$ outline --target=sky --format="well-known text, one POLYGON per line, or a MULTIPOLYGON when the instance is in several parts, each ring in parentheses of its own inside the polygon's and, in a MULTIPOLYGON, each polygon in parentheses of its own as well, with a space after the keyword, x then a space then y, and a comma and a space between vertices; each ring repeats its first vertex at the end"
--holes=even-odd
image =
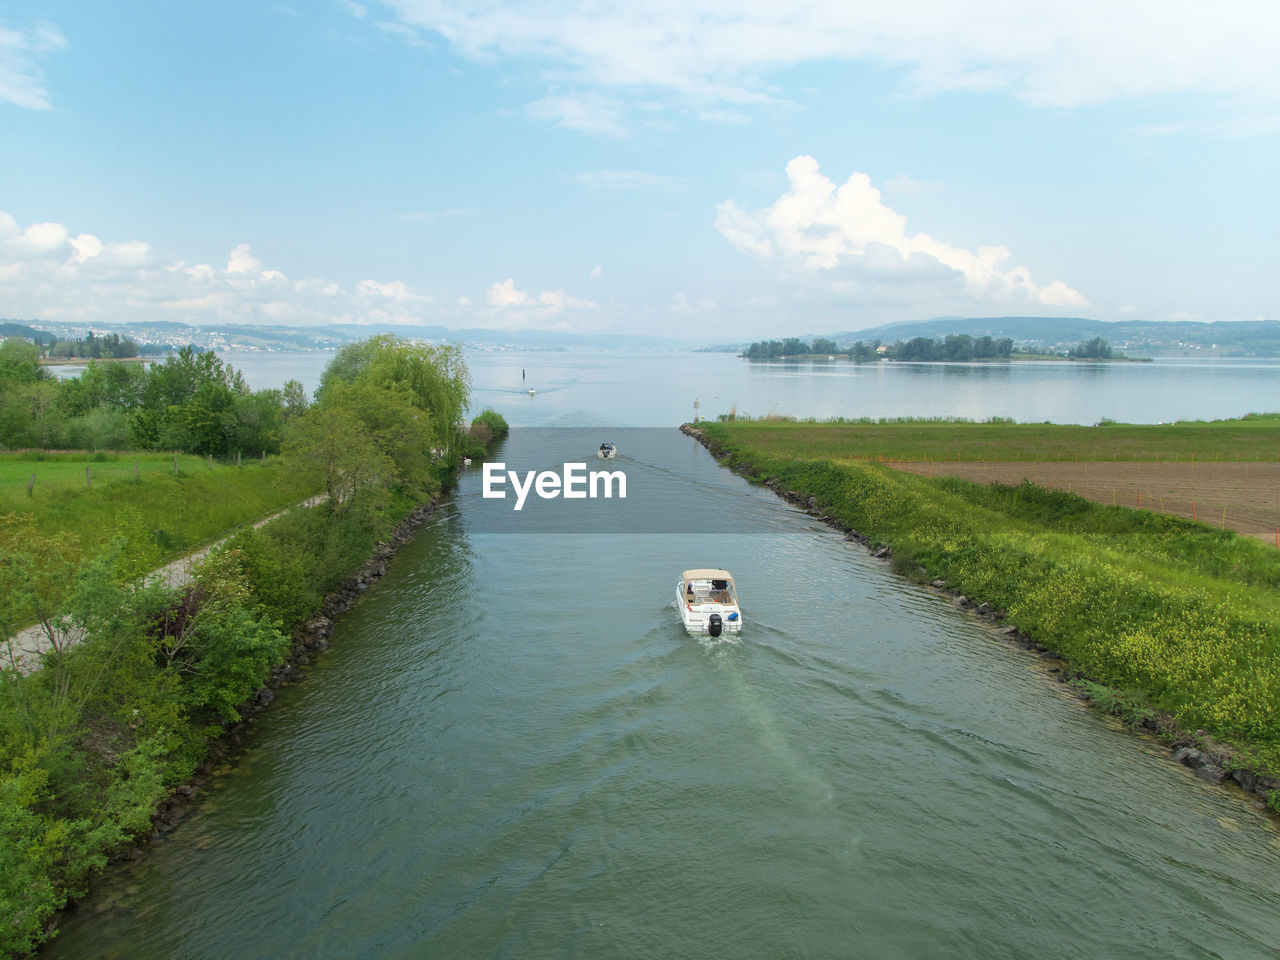
POLYGON ((839 332, 939 316, 1082 316, 1105 320, 1247 320, 1276 318, 1280 283, 1280 6, 1270 2, 967 0, 709 0, 462 2, 431 0, 100 4, 51 0, 0 4, 0 317, 88 324, 162 320, 191 323, 427 325, 680 336, 709 341, 839 332))

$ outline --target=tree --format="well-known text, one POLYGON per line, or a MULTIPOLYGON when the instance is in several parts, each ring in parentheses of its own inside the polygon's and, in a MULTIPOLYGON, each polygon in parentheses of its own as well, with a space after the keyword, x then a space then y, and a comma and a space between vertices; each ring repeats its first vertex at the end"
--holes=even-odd
POLYGON ((1101 337, 1095 337, 1088 341, 1083 341, 1069 352, 1069 356, 1080 359, 1110 359, 1113 354, 1109 343, 1101 337))
POLYGON ((285 476, 326 493, 325 508, 336 520, 353 508, 372 507, 386 500, 388 484, 397 476, 394 465, 369 436, 359 416, 351 408, 325 404, 318 404, 290 423, 282 449, 285 476))
POLYGON ((342 348, 325 370, 316 396, 322 405, 328 402, 328 394, 340 383, 403 388, 411 396, 413 405, 430 416, 432 445, 450 451, 461 430, 470 401, 470 377, 459 347, 404 340, 391 335, 383 335, 342 348))
POLYGON ((310 401, 301 382, 295 379, 291 379, 285 382, 281 392, 281 401, 283 405, 283 418, 287 421, 305 412, 310 405, 310 401))
POLYGON ((0 341, 0 388, 10 385, 29 384, 48 378, 49 374, 40 364, 40 351, 38 347, 24 340, 10 337, 0 341))
POLYGON ((434 492, 432 481, 433 466, 430 453, 436 436, 431 412, 416 405, 413 393, 403 386, 392 384, 377 385, 365 382, 350 384, 340 381, 330 384, 324 403, 355 415, 362 423, 362 431, 391 464, 393 473, 389 481, 416 495, 434 492))

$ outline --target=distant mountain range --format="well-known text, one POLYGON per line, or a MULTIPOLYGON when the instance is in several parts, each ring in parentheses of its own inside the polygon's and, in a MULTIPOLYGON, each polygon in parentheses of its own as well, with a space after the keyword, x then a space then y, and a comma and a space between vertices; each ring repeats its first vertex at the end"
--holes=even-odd
MULTIPOLYGON (((844 349, 857 341, 893 343, 919 337, 940 338, 950 334, 1013 338, 1017 347, 1065 349, 1098 336, 1107 340, 1114 349, 1132 356, 1237 356, 1280 357, 1280 320, 1213 322, 1098 321, 1086 318, 1014 317, 946 317, 890 324, 863 330, 816 334, 834 340, 844 349)), ((479 328, 453 330, 438 326, 399 326, 385 328, 348 324, 309 328, 228 324, 204 326, 165 322, 144 322, 133 324, 93 324, 95 333, 117 333, 141 344, 157 344, 177 348, 191 343, 199 348, 235 352, 290 352, 331 350, 388 330, 399 336, 465 344, 476 349, 564 350, 578 348, 621 349, 687 349, 694 344, 686 339, 645 335, 607 334, 574 334, 546 331, 511 332, 479 328)), ((90 329, 89 325, 26 321, 0 321, 0 336, 33 336, 38 332, 53 333, 64 339, 82 339, 90 329)), ((748 346, 749 340, 699 347, 707 352, 736 352, 748 346)), ((780 339, 797 334, 781 329, 771 338, 780 339)), ((811 341, 815 333, 800 337, 811 341)))

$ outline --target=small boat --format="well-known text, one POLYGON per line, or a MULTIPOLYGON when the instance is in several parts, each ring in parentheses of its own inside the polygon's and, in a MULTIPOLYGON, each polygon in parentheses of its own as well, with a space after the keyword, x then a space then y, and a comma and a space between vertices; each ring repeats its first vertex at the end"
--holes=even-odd
POLYGON ((617 451, 616 446, 613 442, 602 442, 597 452, 598 458, 604 460, 615 459, 617 451))
POLYGON ((685 570, 677 584, 676 601, 686 630, 690 635, 718 637, 723 633, 735 634, 741 632, 743 621, 733 580, 727 570, 710 568, 685 570))
POLYGON ((532 397, 536 396, 536 391, 534 388, 530 388, 528 392, 528 396, 532 397))

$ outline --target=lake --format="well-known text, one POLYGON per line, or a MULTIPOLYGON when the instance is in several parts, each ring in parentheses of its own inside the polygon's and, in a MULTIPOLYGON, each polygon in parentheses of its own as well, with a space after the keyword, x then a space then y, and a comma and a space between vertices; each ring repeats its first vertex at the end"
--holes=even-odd
MULTIPOLYGON (((620 448, 614 466, 698 509, 704 526, 682 533, 660 498, 636 500, 642 534, 502 531, 489 521, 474 468, 334 632, 331 647, 253 723, 248 745, 201 795, 198 810, 129 869, 115 871, 65 920, 49 957, 506 957, 889 958, 1264 957, 1280 942, 1280 832, 1241 792, 1201 783, 1157 744, 1126 731, 1069 695, 1044 659, 1003 642, 990 627, 930 591, 908 585, 828 527, 723 469, 674 426, 698 411, 829 416, 998 416, 1079 423, 1212 418, 1280 408, 1280 364, 1270 362, 964 365, 752 365, 724 354, 489 354, 469 356, 478 406, 495 406, 515 427, 501 457, 547 464, 617 427, 651 428, 620 448), (686 638, 672 599, 681 569, 726 565, 738 583, 746 626, 735 642, 686 638)), ((252 386, 272 386, 270 361, 240 361, 252 386)))

